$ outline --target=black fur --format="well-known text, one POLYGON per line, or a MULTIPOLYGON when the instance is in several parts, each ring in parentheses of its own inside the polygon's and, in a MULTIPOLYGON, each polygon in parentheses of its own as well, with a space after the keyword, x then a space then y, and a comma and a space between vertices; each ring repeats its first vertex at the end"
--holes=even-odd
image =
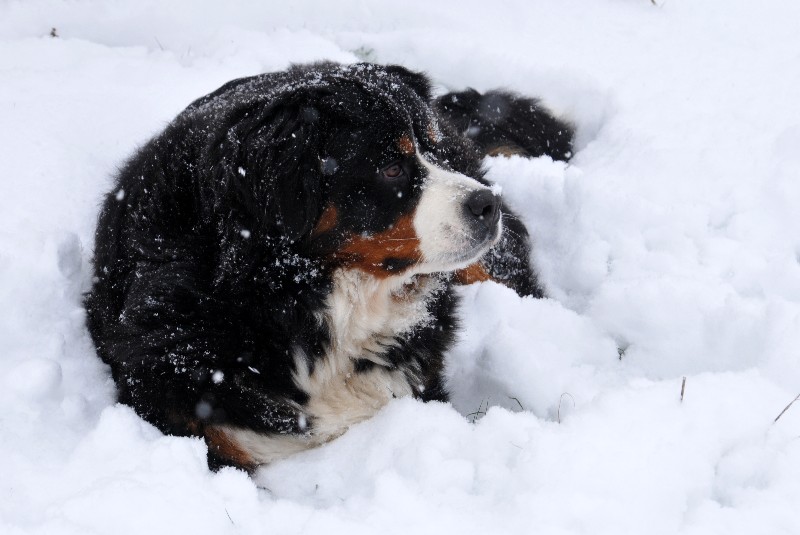
MULTIPOLYGON (((411 186, 376 187, 362 177, 375 175, 375 163, 394 159, 392 135, 411 129, 422 151, 439 164, 482 181, 481 158, 496 143, 509 141, 524 147, 529 155, 548 154, 555 158, 568 158, 571 130, 529 100, 497 92, 509 113, 488 120, 473 100, 447 95, 432 102, 427 77, 400 67, 363 64, 345 67, 324 63, 236 80, 195 101, 124 165, 102 207, 97 228, 94 258, 95 280, 86 302, 89 329, 101 358, 110 365, 120 399, 167 434, 203 436, 207 426, 225 423, 267 434, 304 434, 313 424, 299 421, 297 411, 308 399, 292 380, 293 358, 300 350, 312 363, 324 355, 331 334, 318 316, 332 288, 332 271, 349 260, 337 254, 351 236, 385 231, 413 207, 419 193, 411 186), (326 205, 337 208, 336 230, 317 231, 326 205), (476 121, 487 129, 473 141, 461 133, 476 121), (425 132, 437 122, 441 139, 434 143, 425 132)), ((417 365, 424 381, 416 393, 424 400, 447 400, 442 377, 443 356, 454 337, 456 297, 450 280, 428 305, 433 320, 400 340, 383 355, 396 369, 417 365)), ((524 295, 542 295, 529 262, 528 234, 515 217, 505 221, 512 231, 484 259, 486 271, 524 295)), ((210 465, 243 463, 210 450, 210 465)), ((405 269, 403 258, 389 259, 382 270, 405 269)), ((354 367, 358 373, 376 365, 365 359, 354 367)))
POLYGON ((546 155, 556 160, 569 160, 572 155, 573 128, 566 122, 552 115, 545 110, 538 100, 519 96, 507 91, 494 90, 481 94, 473 89, 468 89, 463 91, 450 93, 436 99, 435 105, 439 111, 458 130, 477 143, 484 154, 517 154, 529 157, 536 157, 546 155))

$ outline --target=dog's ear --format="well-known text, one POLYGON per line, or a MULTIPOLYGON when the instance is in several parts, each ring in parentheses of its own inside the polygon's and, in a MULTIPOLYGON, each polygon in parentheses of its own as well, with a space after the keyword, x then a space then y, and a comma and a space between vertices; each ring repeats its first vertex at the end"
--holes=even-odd
POLYGON ((404 83, 414 90, 425 102, 429 102, 432 96, 431 83, 427 76, 422 73, 408 70, 404 67, 397 65, 389 65, 385 67, 387 73, 394 75, 401 79, 404 83))
POLYGON ((215 144, 212 154, 216 152, 215 192, 216 206, 222 209, 234 207, 241 224, 267 238, 285 238, 291 241, 296 241, 310 232, 321 211, 322 179, 320 152, 323 125, 319 111, 314 107, 314 95, 322 90, 304 90, 300 89, 281 97, 271 99, 269 103, 257 102, 237 109, 226 117, 223 135, 215 144))

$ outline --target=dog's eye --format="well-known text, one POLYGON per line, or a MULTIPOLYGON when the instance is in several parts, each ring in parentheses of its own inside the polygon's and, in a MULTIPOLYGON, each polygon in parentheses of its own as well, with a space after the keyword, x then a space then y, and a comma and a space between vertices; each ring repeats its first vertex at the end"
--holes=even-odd
POLYGON ((382 170, 382 175, 387 178, 391 179, 395 179, 402 176, 405 172, 402 166, 398 163, 393 163, 382 170))

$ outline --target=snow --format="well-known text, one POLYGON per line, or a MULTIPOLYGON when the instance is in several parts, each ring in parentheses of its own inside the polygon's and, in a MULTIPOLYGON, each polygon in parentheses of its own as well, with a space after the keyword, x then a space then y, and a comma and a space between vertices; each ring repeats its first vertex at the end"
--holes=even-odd
POLYGON ((793 2, 650 0, 536 1, 491 7, 485 2, 318 2, 277 4, 192 2, 31 0, 0 3, 0 430, 0 533, 165 533, 510 533, 795 534, 800 532, 800 404, 773 420, 800 391, 800 110, 799 3, 793 2), (522 214, 536 241, 534 257, 550 299, 524 299, 490 282, 464 289, 463 335, 447 362, 452 405, 398 400, 330 444, 260 470, 254 479, 237 470, 207 471, 202 441, 164 436, 114 400, 114 384, 87 337, 80 300, 91 279, 90 257, 96 213, 115 167, 191 101, 231 79, 313 60, 355 61, 359 57, 428 71, 441 89, 503 87, 531 95, 572 118, 579 131, 573 163, 500 157, 486 162, 507 200, 522 214))

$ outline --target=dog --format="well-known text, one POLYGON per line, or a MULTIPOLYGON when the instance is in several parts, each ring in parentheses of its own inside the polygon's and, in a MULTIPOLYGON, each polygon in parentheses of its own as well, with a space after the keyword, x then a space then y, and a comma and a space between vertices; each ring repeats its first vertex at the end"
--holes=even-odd
POLYGON ((442 376, 444 357, 458 329, 456 285, 492 279, 524 296, 543 295, 531 265, 528 233, 484 176, 482 160, 488 154, 571 157, 573 128, 533 100, 503 91, 451 93, 435 98, 428 77, 401 67, 365 63, 346 65, 323 62, 231 81, 194 102, 124 164, 102 206, 96 231, 93 284, 85 299, 88 328, 100 357, 109 365, 121 401, 166 434, 203 437, 211 469, 229 465, 247 470, 330 441, 398 396, 444 401, 449 397, 442 376))

